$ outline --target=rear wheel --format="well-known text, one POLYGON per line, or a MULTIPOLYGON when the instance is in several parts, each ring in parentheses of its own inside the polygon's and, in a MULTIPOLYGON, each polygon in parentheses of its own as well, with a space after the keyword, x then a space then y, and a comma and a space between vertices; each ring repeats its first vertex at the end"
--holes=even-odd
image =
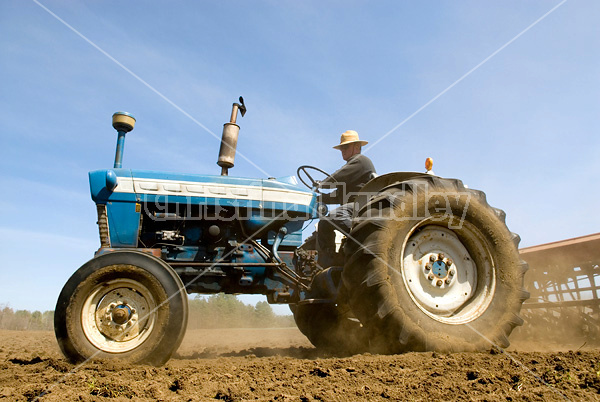
POLYGON ((182 342, 187 323, 187 296, 179 277, 166 263, 152 256, 134 251, 117 251, 94 258, 75 272, 65 285, 59 297, 55 312, 55 332, 60 347, 66 357, 75 362, 96 358, 120 358, 131 362, 163 365, 182 342))
POLYGON ((433 176, 408 181, 385 189, 359 211, 357 220, 346 244, 347 261, 343 274, 344 285, 349 289, 351 308, 368 330, 372 345, 377 351, 392 353, 406 351, 441 350, 451 351, 480 350, 494 346, 505 347, 509 344, 507 337, 515 326, 523 324, 518 314, 522 304, 529 295, 523 289, 523 276, 527 268, 526 263, 520 260, 517 248, 520 239, 508 230, 504 222, 504 213, 487 205, 484 193, 465 188, 460 181, 441 179, 433 176))

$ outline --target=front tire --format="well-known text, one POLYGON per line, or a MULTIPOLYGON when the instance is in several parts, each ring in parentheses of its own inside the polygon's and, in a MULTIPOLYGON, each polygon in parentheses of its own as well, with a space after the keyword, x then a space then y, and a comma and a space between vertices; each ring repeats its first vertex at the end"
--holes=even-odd
POLYGON ((372 347, 378 352, 391 353, 432 350, 445 351, 463 351, 488 349, 492 346, 508 347, 508 336, 515 326, 523 324, 518 312, 528 294, 523 288, 523 277, 528 265, 520 260, 517 247, 519 238, 508 230, 504 222, 504 212, 488 206, 483 192, 466 189, 459 180, 447 180, 432 176, 427 176, 394 185, 383 190, 358 212, 358 218, 346 244, 347 261, 342 277, 350 295, 350 304, 354 312, 369 332, 372 347))
POLYGON ((95 358, 103 359, 118 358, 134 363, 161 365, 165 363, 179 346, 185 333, 188 315, 187 296, 180 278, 168 265, 161 260, 147 254, 135 251, 115 251, 92 259, 75 272, 65 285, 59 297, 55 312, 55 333, 60 347, 66 357, 75 363, 95 358))

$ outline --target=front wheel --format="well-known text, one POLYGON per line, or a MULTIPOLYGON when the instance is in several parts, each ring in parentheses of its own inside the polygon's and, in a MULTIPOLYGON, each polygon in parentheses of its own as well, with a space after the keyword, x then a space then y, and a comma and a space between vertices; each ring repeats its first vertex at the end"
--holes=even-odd
POLYGON ((164 262, 147 254, 134 251, 117 251, 94 258, 75 272, 65 285, 59 297, 55 312, 55 333, 60 347, 67 358, 74 362, 79 362, 94 358, 117 358, 132 362, 159 365, 164 364, 181 343, 186 329, 188 312, 187 296, 179 276, 164 262))
POLYGON ((504 212, 489 206, 482 192, 465 188, 459 180, 447 180, 431 176, 400 183, 385 189, 360 210, 346 245, 347 260, 342 277, 350 295, 350 304, 354 312, 369 332, 372 346, 379 352, 390 353, 427 350, 460 351, 488 349, 492 346, 506 347, 509 343, 507 338, 513 328, 523 322, 519 315, 521 305, 528 295, 523 289, 523 277, 528 265, 520 260, 517 247, 519 238, 508 230, 504 222, 504 212))

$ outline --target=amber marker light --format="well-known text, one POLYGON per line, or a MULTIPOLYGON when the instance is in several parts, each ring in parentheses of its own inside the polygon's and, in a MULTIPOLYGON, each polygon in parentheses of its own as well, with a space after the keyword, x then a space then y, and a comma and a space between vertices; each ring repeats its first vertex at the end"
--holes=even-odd
POLYGON ((433 166, 433 159, 430 157, 428 157, 425 162, 425 166, 427 171, 431 171, 433 166))

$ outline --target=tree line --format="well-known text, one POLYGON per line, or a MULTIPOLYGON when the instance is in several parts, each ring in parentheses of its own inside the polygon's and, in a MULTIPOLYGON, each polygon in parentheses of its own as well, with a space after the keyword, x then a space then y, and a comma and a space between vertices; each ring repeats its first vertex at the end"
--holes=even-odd
MULTIPOLYGON (((198 295, 193 299, 189 300, 189 308, 188 329, 233 328, 249 328, 288 327, 295 326, 294 320, 291 315, 281 316, 274 313, 270 305, 266 302, 258 302, 255 306, 245 304, 234 295, 217 294, 207 297, 198 295)), ((30 330, 36 331, 41 330, 53 330, 54 311, 41 311, 14 310, 8 306, 0 304, 0 329, 25 331, 30 330)))
POLYGON ((53 330, 54 311, 50 311, 40 312, 41 311, 15 310, 7 306, 0 306, 0 329, 15 330, 53 330))
POLYGON ((280 327, 294 327, 295 323, 292 315, 281 316, 274 313, 271 307, 266 301, 258 302, 255 306, 245 304, 234 295, 229 295, 220 293, 206 297, 198 295, 194 299, 189 301, 189 310, 188 329, 219 328, 257 328, 280 327))

